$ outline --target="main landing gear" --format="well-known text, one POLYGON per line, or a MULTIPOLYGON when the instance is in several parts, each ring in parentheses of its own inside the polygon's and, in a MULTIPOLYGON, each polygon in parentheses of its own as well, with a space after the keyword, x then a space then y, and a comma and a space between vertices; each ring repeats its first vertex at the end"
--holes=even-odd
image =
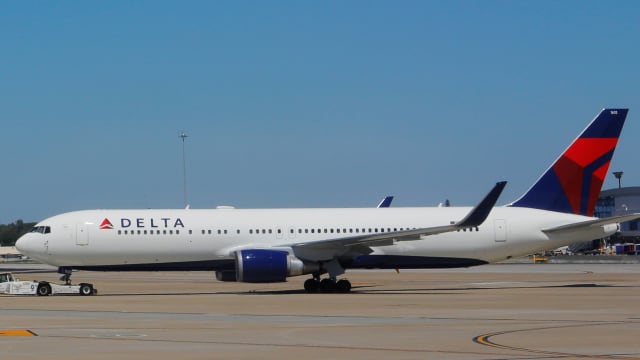
POLYGON ((345 279, 337 280, 334 278, 327 278, 320 280, 318 276, 313 278, 309 279, 304 282, 304 288, 307 293, 317 293, 315 292, 330 293, 335 292, 342 293, 346 293, 350 292, 352 286, 349 280, 345 279))
POLYGON ((70 268, 59 267, 58 269, 58 273, 60 274, 64 274, 60 277, 60 280, 65 282, 65 285, 71 285, 71 279, 72 269, 70 268))
POLYGON ((333 293, 337 292, 342 293, 349 293, 352 287, 351 283, 346 279, 337 280, 337 276, 344 274, 345 270, 338 260, 339 259, 333 259, 326 262, 322 262, 320 265, 320 271, 312 273, 313 278, 306 280, 304 284, 304 288, 307 293, 323 292, 324 293, 333 293), (327 273, 328 277, 321 280, 320 277, 322 273, 327 273))

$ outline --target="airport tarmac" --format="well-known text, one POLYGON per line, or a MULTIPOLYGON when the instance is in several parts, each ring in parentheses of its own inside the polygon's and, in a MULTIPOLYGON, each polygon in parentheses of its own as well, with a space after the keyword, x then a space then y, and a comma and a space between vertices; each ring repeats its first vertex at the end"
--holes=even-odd
MULTIPOLYGON (((99 296, 0 296, 0 359, 237 359, 254 358, 265 359, 302 358, 325 359, 624 359, 640 358, 640 264, 510 264, 482 266, 466 269, 395 271, 350 271, 346 274, 354 286, 351 294, 306 294, 301 289, 305 277, 292 278, 288 283, 266 284, 224 283, 215 281, 211 272, 123 273, 75 272, 73 282, 92 282, 99 291, 99 296)), ((55 272, 18 273, 31 265, 10 265, 20 279, 58 281, 55 272)))

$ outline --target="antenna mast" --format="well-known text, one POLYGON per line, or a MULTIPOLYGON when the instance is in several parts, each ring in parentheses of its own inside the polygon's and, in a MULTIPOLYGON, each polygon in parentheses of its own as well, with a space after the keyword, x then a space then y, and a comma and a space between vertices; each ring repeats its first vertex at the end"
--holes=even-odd
POLYGON ((183 130, 179 136, 182 140, 183 170, 183 189, 184 201, 184 205, 185 209, 188 206, 187 187, 186 159, 185 146, 185 141, 188 136, 183 130))

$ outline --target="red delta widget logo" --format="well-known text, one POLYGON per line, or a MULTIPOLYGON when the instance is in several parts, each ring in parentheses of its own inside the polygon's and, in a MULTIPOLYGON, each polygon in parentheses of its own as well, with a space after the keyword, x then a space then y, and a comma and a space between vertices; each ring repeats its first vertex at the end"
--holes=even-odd
MULTIPOLYGON (((150 228, 175 228, 180 227, 184 228, 184 224, 180 218, 133 218, 135 219, 127 218, 120 218, 120 227, 125 229, 128 228, 135 228, 139 229, 150 228)), ((113 229, 114 227, 110 220, 107 218, 105 218, 100 225, 100 229, 113 229)))
POLYGON ((106 218, 105 218, 100 225, 100 229, 113 229, 113 226, 111 222, 106 218))

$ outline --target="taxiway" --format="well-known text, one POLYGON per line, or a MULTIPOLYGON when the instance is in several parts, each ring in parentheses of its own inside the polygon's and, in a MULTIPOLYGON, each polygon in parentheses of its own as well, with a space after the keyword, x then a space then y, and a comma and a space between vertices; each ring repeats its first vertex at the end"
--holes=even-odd
MULTIPOLYGON (((640 344, 636 335, 640 333, 640 264, 510 264, 483 266, 467 269, 404 271, 350 271, 346 274, 354 286, 351 294, 307 294, 300 290, 305 277, 293 278, 287 283, 273 284, 224 283, 215 281, 212 273, 203 272, 183 273, 119 273, 75 272, 73 282, 92 282, 99 290, 98 296, 0 296, 0 358, 13 360, 41 358, 54 359, 240 359, 249 358, 272 359, 292 358, 337 359, 524 359, 565 358, 626 359, 640 358, 640 344)), ((21 279, 57 281, 58 275, 44 268, 28 273, 19 273, 29 265, 12 265, 12 269, 21 279)))

